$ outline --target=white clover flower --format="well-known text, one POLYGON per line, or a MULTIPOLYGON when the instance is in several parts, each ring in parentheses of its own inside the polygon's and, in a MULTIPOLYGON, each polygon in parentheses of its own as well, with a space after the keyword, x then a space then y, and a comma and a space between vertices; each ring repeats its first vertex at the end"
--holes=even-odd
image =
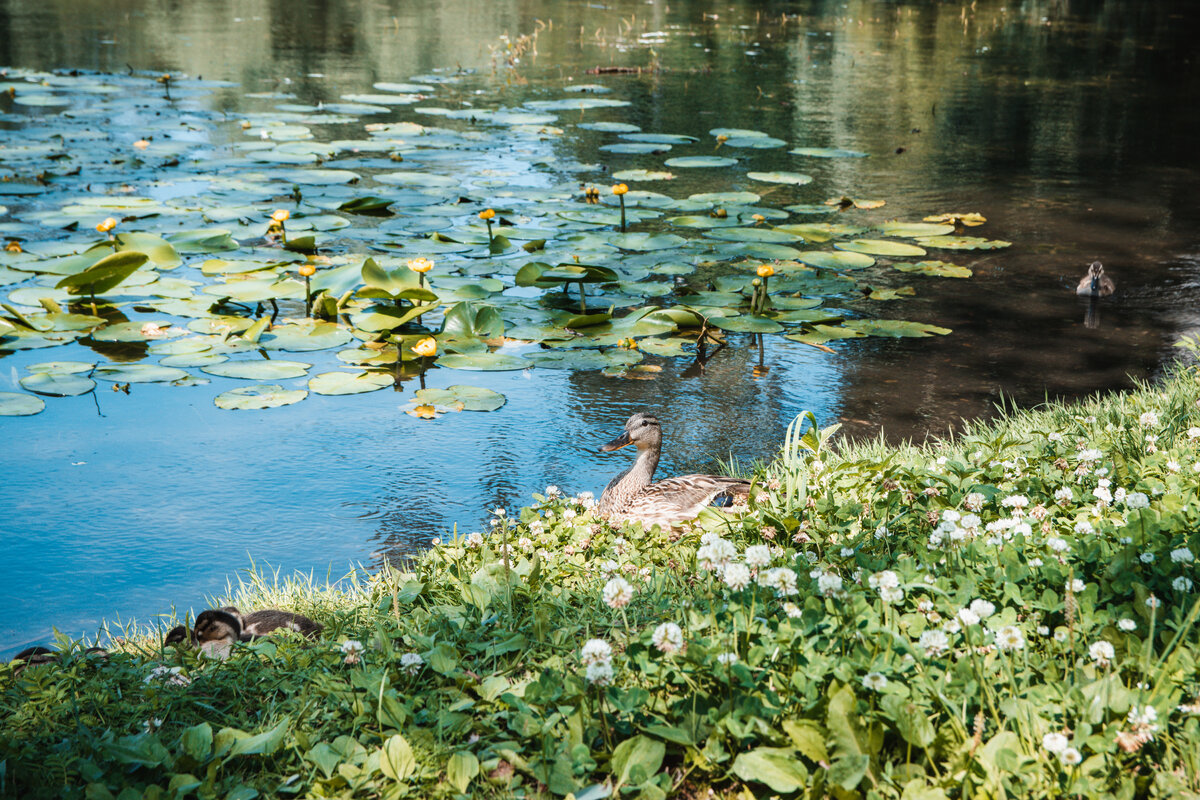
POLYGON ((472 532, 466 537, 465 542, 466 546, 473 548, 478 548, 483 545, 484 541, 481 533, 477 532, 472 532))
POLYGON ((1135 620, 1130 618, 1123 618, 1118 621, 1117 625, 1120 630, 1128 632, 1136 630, 1137 624, 1135 620))
POLYGON ((1068 747, 1058 755, 1062 764, 1066 766, 1074 766, 1079 764, 1082 760, 1082 756, 1079 750, 1073 747, 1068 747))
POLYGON ((718 662, 724 665, 731 665, 738 662, 739 658, 736 652, 723 652, 716 656, 718 662))
POLYGON ((1103 668, 1108 667, 1115 656, 1115 650, 1112 644, 1106 641, 1101 640, 1094 643, 1089 647, 1089 654, 1097 666, 1103 668))
POLYGON ((400 664, 402 669, 409 675, 414 675, 418 673, 425 664, 423 657, 416 653, 403 653, 400 658, 400 664))
POLYGON ((982 523, 982 521, 978 515, 973 513, 969 513, 961 517, 960 524, 963 529, 970 531, 978 529, 982 523))
POLYGON ((862 678, 862 684, 864 688, 878 692, 883 690, 888 685, 888 679, 882 674, 878 672, 870 672, 862 678))
POLYGON ((746 565, 751 568, 762 568, 770 565, 771 559, 771 554, 770 547, 766 545, 753 545, 746 548, 744 556, 746 565))
POLYGON ((963 504, 969 511, 976 512, 981 511, 986 501, 986 496, 979 492, 972 492, 963 497, 963 504))
POLYGON ((817 579, 818 589, 822 595, 828 597, 841 592, 843 587, 843 582, 841 577, 835 574, 826 572, 822 572, 817 579))
POLYGON ((1196 439, 1200 438, 1200 427, 1189 427, 1186 433, 1189 439, 1196 439))
POLYGON ((553 498, 559 495, 560 491, 559 487, 555 485, 547 485, 544 491, 544 495, 548 498, 553 498))
POLYGON ((1040 625, 1036 628, 1038 635, 1045 637, 1050 637, 1051 632, 1049 627, 1044 625, 1040 625))
POLYGON ((585 674, 586 680, 590 683, 600 686, 605 686, 611 683, 614 675, 614 670, 611 661, 600 661, 587 664, 585 674))
POLYGON ((1172 459, 1167 461, 1165 465, 1168 471, 1172 473, 1178 473, 1180 470, 1180 465, 1178 461, 1172 459))
POLYGON ((855 549, 847 547, 843 547, 840 552, 841 556, 845 558, 852 557, 855 553, 855 549))
POLYGON ((1074 593, 1081 593, 1086 590, 1086 585, 1084 581, 1080 579, 1070 579, 1065 586, 1066 591, 1074 593))
POLYGON ((1082 462, 1094 462, 1099 461, 1102 457, 1102 452, 1098 449, 1083 449, 1078 454, 1078 459, 1082 462))
POLYGON ((1025 645, 1025 639, 1022 632, 1018 627, 1009 625, 1001 628, 996 635, 996 645, 1002 650, 1017 650, 1022 649, 1025 645))
POLYGON ((1129 492, 1126 498, 1126 504, 1129 509, 1136 510, 1148 507, 1149 501, 1147 495, 1141 492, 1129 492))
POLYGON ((714 536, 708 541, 702 543, 696 554, 698 565, 701 570, 720 572, 737 557, 736 549, 733 544, 718 536, 714 536))
POLYGON ((792 569, 781 567, 768 570, 759 575, 759 584, 775 590, 778 597, 792 596, 798 594, 798 583, 796 574, 792 569))
POLYGON ((190 678, 182 673, 183 668, 179 666, 169 667, 160 665, 153 668, 144 680, 144 683, 149 684, 156 681, 161 681, 169 685, 182 686, 188 686, 192 682, 190 678))
POLYGON ((924 598, 917 602, 917 610, 921 613, 926 614, 934 610, 935 607, 933 601, 927 598, 924 598))
POLYGON ((1069 740, 1064 734, 1057 732, 1053 732, 1045 735, 1042 741, 1043 748, 1048 752, 1054 754, 1060 754, 1069 747, 1069 740))
POLYGON ((1142 562, 1147 564, 1152 563, 1155 559, 1155 555, 1150 552, 1145 552, 1140 554, 1139 558, 1142 562))
POLYGON ((1047 547, 1056 552, 1065 552, 1070 549, 1069 544, 1063 539, 1059 537, 1049 537, 1046 542, 1047 547))
POLYGON ((586 665, 597 663, 610 661, 612 657, 612 647, 605 640, 594 638, 588 640, 583 646, 580 651, 580 661, 586 665))
POLYGON ((1118 537, 1118 543, 1122 545, 1129 545, 1133 543, 1132 537, 1118 537))
POLYGON ((962 626, 957 618, 951 618, 944 626, 944 630, 949 634, 956 634, 962 631, 962 626))
POLYGON ((1040 557, 1035 557, 1028 560, 1028 566, 1032 568, 1038 568, 1043 566, 1043 561, 1040 557))
POLYGON ((879 591, 881 599, 885 603, 893 605, 898 604, 904 600, 904 589, 900 587, 881 587, 879 591))
POLYGON ((1063 440, 1062 434, 1057 432, 1050 432, 1047 437, 1050 441, 1058 442, 1063 440))
POLYGON ((1122 503, 1126 500, 1127 491, 1122 487, 1118 487, 1113 494, 1113 501, 1116 503, 1122 503))
POLYGON ((493 510, 493 515, 500 518, 504 518, 506 515, 506 509, 502 507, 498 507, 493 510))
POLYGON ((1053 637, 1056 642, 1065 643, 1068 639, 1068 631, 1064 628, 1059 627, 1054 632, 1053 637))
POLYGON ((355 640, 347 640, 340 645, 340 650, 343 654, 357 656, 364 652, 365 648, 361 641, 355 640))
POLYGON ((995 608, 994 604, 983 599, 975 599, 970 603, 969 608, 980 620, 988 618, 995 612, 995 608))
POLYGON ((1093 496, 1102 504, 1106 505, 1111 503, 1113 499, 1111 492, 1106 488, 1098 485, 1092 492, 1093 496))
POLYGON ((805 551, 804 556, 805 560, 810 564, 816 564, 819 559, 818 553, 811 551, 805 551))
POLYGON ((924 649, 927 657, 943 655, 948 649, 950 645, 948 636, 944 631, 938 630, 928 630, 922 633, 918 641, 919 646, 924 649))
POLYGON ((1185 576, 1178 576, 1172 582, 1172 586, 1176 591, 1183 592, 1190 592, 1194 585, 1192 580, 1185 576))
POLYGON ((880 523, 875 530, 874 535, 876 539, 881 539, 885 538, 889 535, 889 531, 886 525, 880 523))
POLYGON ((534 544, 530 538, 526 537, 520 537, 517 541, 517 547, 523 551, 528 552, 532 551, 534 544))
POLYGON ((878 589, 882 587, 888 587, 892 588, 900 586, 899 576, 894 571, 886 570, 872 575, 868 578, 868 585, 873 589, 878 589))
POLYGON ((725 567, 722 578, 726 585, 734 591, 739 591, 746 588, 751 583, 751 575, 750 570, 745 564, 739 563, 731 563, 725 567))
POLYGON ((1156 722, 1158 717, 1157 712, 1154 706, 1147 705, 1140 708, 1136 705, 1130 708, 1127 719, 1129 723, 1134 726, 1152 732, 1158 729, 1156 722))
POLYGON ((1140 425, 1144 427, 1157 427, 1159 423, 1159 419, 1156 413, 1152 411, 1148 411, 1140 415, 1139 420, 1140 425))
POLYGON ((956 522, 961 518, 961 514, 957 510, 951 509, 945 509, 942 513, 941 518, 942 522, 948 522, 952 523, 956 522))
POLYGON ((1173 563, 1190 563, 1194 561, 1194 556, 1191 550, 1186 547, 1175 549, 1170 552, 1170 558, 1173 563))
POLYGON ((1067 487, 1062 487, 1054 493, 1055 500, 1060 504, 1065 505, 1073 500, 1073 493, 1071 489, 1067 487))
POLYGON ((1161 606, 1161 602, 1156 596, 1152 595, 1146 598, 1145 603, 1148 607, 1152 609, 1156 609, 1161 606))
POLYGON ((783 608, 786 614, 790 618, 798 618, 802 616, 802 609, 794 603, 790 602, 783 603, 783 608))
POLYGON ((970 627, 979 624, 980 620, 979 615, 969 608, 962 608, 956 616, 959 622, 966 627, 970 627))
POLYGON ((602 591, 603 602, 611 608, 616 609, 624 608, 632 599, 634 591, 632 586, 622 577, 614 577, 606 583, 602 591))
POLYGON ((668 655, 680 651, 683 646, 683 634, 680 626, 672 622, 666 622, 657 626, 653 633, 652 640, 654 646, 661 652, 668 655))
POLYGON ((1020 510, 1019 509, 1025 508, 1029 502, 1026 496, 1017 494, 1019 495, 1011 495, 1002 499, 1001 504, 1002 506, 1020 510))
POLYGON ((562 510, 562 517, 564 521, 569 522, 573 521, 577 517, 577 512, 573 509, 567 508, 562 510))

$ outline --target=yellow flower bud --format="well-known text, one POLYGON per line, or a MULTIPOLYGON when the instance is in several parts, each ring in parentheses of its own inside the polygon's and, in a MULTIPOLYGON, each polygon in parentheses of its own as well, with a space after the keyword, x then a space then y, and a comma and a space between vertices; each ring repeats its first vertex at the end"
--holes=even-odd
POLYGON ((424 257, 408 260, 407 265, 411 271, 422 274, 431 270, 434 264, 431 259, 424 257))
POLYGON ((271 219, 277 223, 282 223, 290 218, 290 212, 285 209, 280 209, 273 212, 271 219))
POLYGON ((728 135, 721 134, 716 137, 716 141, 720 144, 726 143, 729 139, 728 135))
POLYGON ((5 247, 5 251, 12 253, 20 253, 24 252, 22 247, 17 240, 10 240, 5 247))
POLYGON ((757 267, 757 276, 765 278, 774 275, 775 271, 772 265, 768 264, 762 264, 757 267))
POLYGON ((727 213, 726 209, 722 208, 717 208, 712 211, 711 214, 714 218, 722 218, 722 219, 727 217, 727 213))
POLYGON ((305 264, 300 266, 298 270, 299 274, 303 277, 309 277, 315 274, 316 268, 311 264, 305 264))
POLYGON ((765 221, 765 216, 758 214, 753 214, 752 219, 757 223, 761 223, 765 221))
POLYGON ((626 194, 629 190, 627 185, 623 183, 612 186, 611 190, 614 195, 621 196, 626 194))
POLYGON ((96 230, 101 233, 107 233, 115 228, 118 224, 118 220, 112 217, 108 217, 95 226, 96 230))
POLYGON ((489 208, 479 212, 478 217, 482 220, 487 221, 493 219, 497 213, 493 209, 489 208))
POLYGON ((426 357, 431 357, 437 354, 437 344, 435 339, 431 337, 425 337, 416 342, 412 347, 412 351, 419 356, 426 357))

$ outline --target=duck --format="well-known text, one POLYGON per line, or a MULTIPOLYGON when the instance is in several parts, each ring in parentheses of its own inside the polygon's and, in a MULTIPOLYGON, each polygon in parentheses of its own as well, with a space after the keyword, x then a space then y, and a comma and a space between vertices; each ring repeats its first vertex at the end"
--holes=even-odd
MULTIPOLYGON (((12 658, 10 663, 14 664, 14 674, 20 674, 26 667, 48 664, 60 664, 63 656, 68 654, 68 651, 54 651, 48 648, 40 646, 35 646, 24 649, 12 658)), ((108 651, 104 648, 93 646, 79 651, 84 657, 96 657, 102 660, 106 660, 110 657, 108 651)))
POLYGON ((310 639, 317 639, 323 631, 322 625, 301 614, 275 609, 266 609, 243 614, 237 607, 228 606, 217 609, 210 609, 198 615, 191 631, 182 625, 172 628, 164 637, 164 645, 183 646, 197 646, 204 652, 222 659, 227 657, 234 643, 247 642, 284 630, 297 632, 310 639))
POLYGON ((633 444, 639 452, 634 464, 614 477, 603 491, 596 510, 598 515, 612 522, 640 521, 647 530, 656 523, 664 528, 674 527, 691 520, 718 497, 743 498, 749 495, 750 482, 744 479, 706 474, 683 475, 652 482, 661 455, 662 439, 660 423, 654 415, 638 411, 625 424, 623 433, 600 448, 601 452, 611 452, 633 444))
POLYGON ((1080 296, 1105 297, 1112 295, 1115 291, 1115 282, 1105 273, 1101 261, 1093 261, 1090 265, 1087 273, 1080 281, 1075 292, 1080 296))
POLYGON ((196 645, 202 653, 219 660, 226 660, 235 644, 240 641, 244 641, 241 621, 238 615, 232 614, 223 609, 209 609, 197 615, 191 634, 192 643, 196 645))
POLYGON ((323 626, 307 617, 298 613, 274 609, 265 609, 241 615, 243 635, 254 637, 264 636, 282 630, 294 631, 310 639, 317 639, 323 631, 323 626))

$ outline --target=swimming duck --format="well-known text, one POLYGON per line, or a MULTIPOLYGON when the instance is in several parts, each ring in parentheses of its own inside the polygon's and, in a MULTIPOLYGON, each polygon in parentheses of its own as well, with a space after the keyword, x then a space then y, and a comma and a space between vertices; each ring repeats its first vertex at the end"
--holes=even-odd
POLYGON ((1080 281, 1077 287, 1077 296, 1106 297, 1113 294, 1115 290, 1115 285, 1112 279, 1104 273, 1101 261, 1095 261, 1090 264, 1087 274, 1080 281))
POLYGON ((693 519, 717 497, 747 497, 751 483, 743 479, 705 474, 684 475, 651 483, 663 448, 660 424, 653 415, 639 411, 628 419, 621 435, 599 448, 606 453, 634 444, 638 451, 637 459, 631 467, 617 475, 605 488, 597 507, 597 514, 615 522, 626 520, 639 521, 647 528, 657 523, 665 528, 693 519))

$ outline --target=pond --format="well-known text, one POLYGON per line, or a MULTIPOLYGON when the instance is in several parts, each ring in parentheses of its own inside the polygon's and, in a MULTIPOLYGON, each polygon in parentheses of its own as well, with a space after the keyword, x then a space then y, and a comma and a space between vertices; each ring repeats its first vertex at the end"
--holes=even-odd
MULTIPOLYGON (((997 403, 1077 397, 1151 377, 1174 356, 1177 337, 1195 327, 1200 234, 1197 105, 1196 15, 1183 3, 937 3, 469 2, 104 4, 2 2, 0 118, 0 236, 19 245, 0 259, 6 338, 0 341, 0 391, 45 403, 35 416, 0 416, 0 533, 3 537, 0 655, 62 633, 94 634, 101 620, 153 622, 155 615, 199 607, 249 564, 324 580, 413 551, 435 537, 481 529, 492 507, 518 507, 548 484, 597 493, 629 457, 597 452, 634 410, 651 409, 663 420, 667 445, 661 475, 770 459, 790 419, 805 409, 854 437, 923 438, 993 412, 997 403), (498 352, 531 368, 476 372, 408 356, 399 383, 359 395, 320 394, 309 378, 349 368, 350 334, 322 349, 294 325, 233 348, 205 314, 227 284, 247 293, 220 316, 271 314, 241 275, 268 285, 283 321, 303 317, 302 253, 284 250, 268 228, 277 209, 291 238, 316 237, 316 282, 361 289, 360 268, 367 255, 410 287, 409 258, 433 258, 429 280, 444 306, 462 299, 499 308, 510 338, 546 336, 553 346, 507 342, 498 352), (574 284, 558 312, 537 302, 559 289, 515 277, 522 264, 575 262, 619 269, 622 287, 588 288, 588 312, 677 305, 742 304, 697 361, 694 329, 600 323, 592 350, 564 349, 546 330, 587 335, 574 284), (164 253, 93 310, 50 290, 82 265, 66 257, 110 236, 175 236, 190 229, 211 234, 176 238, 179 267, 164 253), (879 253, 814 271, 778 248, 848 254, 853 240, 920 241, 884 224, 942 214, 981 214, 987 222, 958 233, 1012 246, 961 250, 930 245, 924 258, 879 253), (420 387, 476 386, 505 395, 499 410, 414 417, 420 387), (62 360, 96 366, 97 390, 71 396, 34 395, 21 381, 62 360), (260 382, 309 393, 300 403, 260 410, 222 410, 216 396, 260 382), (19 317, 52 318, 39 298, 55 296, 87 328, 38 348, 19 317), (837 338, 867 319, 904 320, 950 330, 921 338, 837 338), (747 300, 758 263, 774 264, 772 321, 757 336, 747 300), (253 382, 203 371, 263 355, 307 366, 253 382), (1091 309, 1073 287, 1095 259, 1117 280, 1117 293, 1091 309), (165 365, 191 385, 139 381, 126 365, 165 365), (966 267, 971 277, 943 277, 896 269, 926 260, 966 267), (613 183, 627 182, 631 238, 618 238, 613 183), (852 226, 830 239, 769 228, 816 223, 852 226), (494 207, 505 242, 492 253, 478 211, 494 207), (352 213, 342 203, 367 196, 387 199, 379 215, 352 213), (182 344, 217 332, 221 348, 182 344), (733 160, 721 166, 688 167, 693 157, 733 160), (237 250, 224 250, 215 229, 230 232, 237 250), (601 189, 601 204, 584 203, 586 186, 601 189), (111 215, 119 224, 106 235, 93 228, 111 215), (865 207, 824 206, 845 196, 865 207)), ((462 356, 488 357, 486 344, 459 342, 462 356)), ((437 333, 440 310, 421 320, 437 333)))

